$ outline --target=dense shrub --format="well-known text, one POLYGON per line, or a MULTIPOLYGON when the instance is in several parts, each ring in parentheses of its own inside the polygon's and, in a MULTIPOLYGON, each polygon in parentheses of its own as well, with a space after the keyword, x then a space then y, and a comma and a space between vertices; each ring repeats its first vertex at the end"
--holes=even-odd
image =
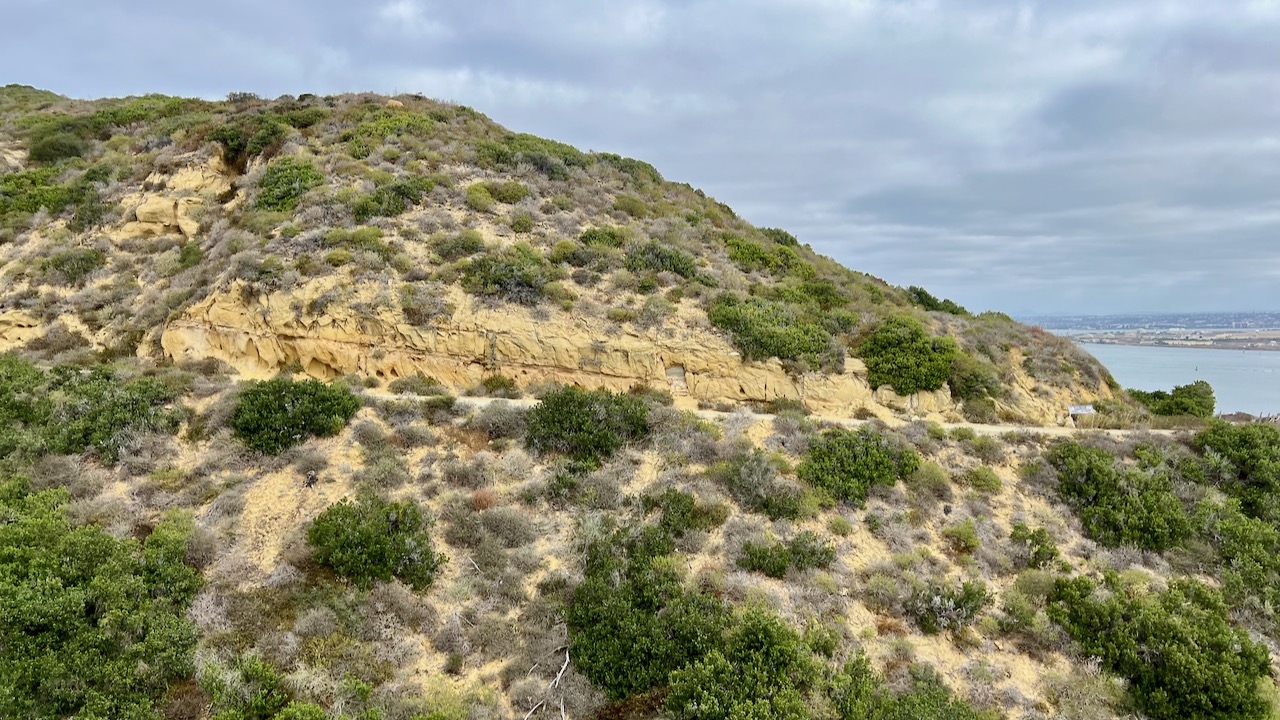
POLYGON ((462 288, 473 294, 531 306, 536 305, 546 297, 546 284, 555 278, 546 262, 536 250, 525 245, 517 245, 501 252, 483 255, 467 263, 462 272, 462 288))
POLYGON ((579 241, 584 245, 589 246, 622 247, 631 237, 632 233, 628 229, 614 226, 602 226, 585 229, 579 236, 579 241))
POLYGON ((860 653, 852 659, 832 678, 828 692, 832 708, 840 720, 989 720, 993 715, 976 711, 965 702, 954 698, 937 673, 926 666, 914 665, 909 668, 911 684, 906 692, 896 695, 888 691, 864 654, 860 653))
POLYGON ((72 366, 59 366, 46 373, 30 364, 7 355, 0 355, 0 457, 16 454, 32 456, 48 453, 66 454, 90 452, 105 464, 115 463, 128 442, 136 435, 149 432, 173 433, 179 424, 179 412, 166 407, 173 398, 173 390, 153 378, 121 379, 103 365, 87 371, 72 366))
POLYGON ((345 385, 324 383, 309 379, 298 382, 282 377, 263 382, 251 382, 241 393, 229 425, 246 446, 263 453, 274 455, 311 437, 325 437, 339 433, 361 407, 361 402, 345 385))
POLYGON ((372 193, 359 196, 352 202, 352 214, 356 222, 364 222, 376 217, 393 217, 404 213, 410 206, 420 203, 424 195, 433 189, 435 182, 432 178, 414 175, 410 175, 378 186, 372 193))
POLYGON ((1264 718, 1269 712, 1268 704, 1258 693, 1258 681, 1268 675, 1270 664, 1266 647, 1253 642, 1244 630, 1231 627, 1228 608, 1217 591, 1191 579, 1173 579, 1165 592, 1136 593, 1112 586, 1103 591, 1089 578, 1059 579, 1048 610, 1050 617, 1068 631, 1086 654, 1100 658, 1105 668, 1127 680, 1137 709, 1151 718, 1264 718))
POLYGON ((1032 529, 1024 523, 1019 522, 1014 524, 1009 538, 1019 550, 1015 554, 1023 566, 1031 568, 1043 568, 1059 558, 1060 552, 1047 530, 1043 528, 1032 529))
POLYGON ((214 720, 279 720, 292 704, 280 672, 268 662, 256 654, 247 654, 234 657, 230 667, 223 672, 210 668, 202 673, 201 684, 209 698, 214 720))
POLYGON ((953 339, 944 337, 930 337, 920 322, 908 316, 891 316, 883 321, 858 347, 858 353, 867 365, 869 382, 873 388, 889 384, 900 395, 940 389, 950 377, 957 348, 953 339))
POLYGON ((942 312, 966 317, 970 314, 965 308, 948 299, 940 300, 923 288, 916 286, 909 286, 906 291, 907 295, 913 303, 929 311, 942 312))
POLYGON ((390 259, 394 253, 392 249, 383 239, 383 233, 380 228, 368 226, 351 229, 337 228, 330 228, 322 237, 321 242, 326 247, 337 247, 353 251, 369 252, 379 256, 385 261, 390 259))
POLYGON ((729 614, 718 599, 682 588, 676 567, 664 559, 676 549, 669 535, 658 526, 647 526, 616 529, 589 543, 584 581, 574 590, 564 615, 569 632, 570 652, 576 668, 611 698, 620 699, 667 683, 670 673, 700 659, 721 643, 721 633, 729 614))
POLYGON ((433 242, 432 246, 435 252, 446 262, 451 262, 477 254, 485 249, 485 245, 482 234, 475 230, 465 230, 454 236, 442 238, 433 242))
POLYGON ((361 588, 369 588, 375 581, 390 582, 395 577, 416 590, 424 590, 432 584, 437 570, 445 561, 445 557, 434 552, 429 532, 430 524, 416 504, 410 500, 400 503, 388 502, 372 495, 365 495, 354 501, 344 500, 326 509, 307 529, 307 540, 314 550, 314 557, 317 562, 332 569, 334 573, 361 588))
POLYGON ((533 451, 544 454, 557 453, 589 466, 599 465, 627 443, 643 439, 649 434, 648 407, 640 398, 605 390, 585 391, 571 386, 544 395, 539 404, 529 411, 527 418, 526 445, 533 451))
POLYGON ((668 247, 655 241, 631 247, 623 261, 627 269, 634 271, 661 271, 670 272, 685 278, 693 278, 697 272, 696 262, 692 256, 678 249, 668 247))
POLYGON ((85 140, 72 133, 66 132, 60 132, 42 136, 32 141, 28 151, 28 159, 33 162, 48 164, 54 164, 66 159, 83 157, 89 150, 89 145, 85 140))
POLYGON ((258 209, 279 212, 292 211, 303 196, 310 190, 324 184, 324 177, 311 162, 292 157, 286 157, 275 160, 267 167, 259 182, 259 194, 255 204, 258 209))
POLYGON ((485 212, 491 209, 496 203, 496 202, 485 183, 477 183, 468 187, 466 191, 466 203, 467 207, 478 212, 485 212))
POLYGON ((728 509, 722 504, 709 505, 698 503, 694 495, 669 487, 660 494, 645 496, 642 500, 644 508, 649 511, 658 510, 661 514, 658 526, 674 538, 680 538, 690 531, 709 531, 723 524, 728 517, 728 509))
POLYGON ((55 283, 65 285, 80 285, 89 274, 103 267, 106 263, 106 257, 102 251, 92 248, 75 248, 55 253, 43 261, 43 268, 55 283))
POLYGON ((780 720, 802 720, 810 717, 808 696, 821 688, 824 668, 799 634, 779 619, 758 606, 752 606, 741 612, 724 639, 703 657, 671 675, 671 686, 665 705, 670 717, 682 720, 719 720, 725 718, 768 718, 780 720))
POLYGON ((729 258, 744 271, 763 270, 779 274, 789 271, 803 263, 790 247, 777 245, 769 246, 751 241, 735 235, 729 235, 724 238, 729 258))
POLYGON ((1187 385, 1175 386, 1171 392, 1160 390, 1150 392, 1134 389, 1127 390, 1130 397, 1145 406, 1155 415, 1168 416, 1188 415, 1203 418, 1212 417, 1215 407, 1215 397, 1212 387, 1208 382, 1201 380, 1187 385))
POLYGON ((785 304, 754 297, 743 299, 729 293, 722 293, 715 298, 707 312, 708 318, 712 324, 728 333, 734 345, 746 360, 762 360, 774 357, 785 360, 800 360, 813 369, 828 365, 834 365, 843 352, 835 343, 830 333, 817 323, 803 321, 792 308, 785 304))
POLYGON ((160 718, 153 704, 170 685, 190 675, 197 632, 184 615, 201 583, 200 574, 183 563, 191 520, 175 515, 158 524, 144 542, 116 539, 96 526, 72 527, 62 510, 68 496, 61 490, 32 494, 24 481, 0 483, 0 585, 0 673, 0 716, 11 718, 160 718))
POLYGON ((1216 461, 1215 478, 1220 488, 1229 495, 1239 499, 1244 510, 1249 515, 1274 521, 1280 519, 1280 429, 1273 425, 1255 423, 1237 426, 1216 420, 1205 430, 1195 436, 1193 442, 1208 458, 1216 461))
POLYGON ((273 155, 279 148, 288 134, 288 127, 277 117, 269 113, 259 113, 254 115, 240 117, 227 124, 215 128, 206 135, 208 140, 218 142, 221 146, 224 162, 238 171, 243 172, 248 162, 255 157, 273 155))
POLYGON ((835 547, 811 531, 801 531, 788 543, 765 543, 747 542, 743 547, 743 554, 738 561, 739 566, 751 571, 758 572, 776 578, 784 577, 788 569, 793 568, 800 571, 830 567, 835 558, 835 547))
POLYGON ((760 228, 760 232, 767 238, 779 245, 794 247, 799 245, 798 240, 790 233, 782 229, 776 228, 760 228))
POLYGON ((1191 526, 1180 500, 1173 494, 1171 482, 1166 472, 1160 469, 1148 470, 1118 467, 1114 458, 1104 450, 1084 447, 1074 442, 1063 442, 1054 446, 1046 457, 1058 471, 1058 495, 1076 510, 1088 536, 1105 545, 1132 544, 1152 551, 1162 551, 1178 544, 1190 534, 1191 526))
POLYGON ((754 448, 748 453, 742 453, 713 465, 709 470, 709 475, 722 484, 732 497, 746 509, 767 515, 772 519, 795 519, 812 514, 817 508, 817 500, 797 485, 783 482, 773 461, 760 448, 754 448))
POLYGON ((875 485, 893 486, 900 479, 914 472, 920 463, 919 456, 914 450, 899 446, 865 426, 855 431, 833 428, 812 440, 803 460, 797 469, 797 474, 802 480, 831 494, 835 499, 860 505, 865 501, 869 488, 875 485))

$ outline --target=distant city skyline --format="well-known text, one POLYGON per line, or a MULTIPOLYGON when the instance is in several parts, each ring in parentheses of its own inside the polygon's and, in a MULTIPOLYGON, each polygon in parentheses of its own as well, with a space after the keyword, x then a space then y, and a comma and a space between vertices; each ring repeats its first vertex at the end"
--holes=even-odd
POLYGON ((757 225, 784 227, 823 254, 900 286, 919 285, 977 311, 995 309, 1014 314, 1280 310, 1280 43, 1280 2, 1136 0, 1127 3, 990 0, 801 0, 791 3, 636 0, 534 3, 395 0, 356 5, 332 0, 191 4, 141 0, 128 4, 0 0, 13 33, 0 48, 6 79, 81 98, 160 92, 216 99, 237 90, 267 95, 356 91, 411 92, 470 105, 511 129, 646 160, 670 179, 699 187, 757 225))

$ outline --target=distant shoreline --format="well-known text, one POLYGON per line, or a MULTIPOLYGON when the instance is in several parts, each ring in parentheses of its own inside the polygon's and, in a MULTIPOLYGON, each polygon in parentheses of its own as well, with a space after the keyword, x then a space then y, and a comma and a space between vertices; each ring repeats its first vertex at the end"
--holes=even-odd
POLYGON ((1270 333, 1280 336, 1280 331, 1269 331, 1268 336, 1248 339, 1235 337, 1229 338, 1176 338, 1162 337, 1153 334, 1075 333, 1065 336, 1079 344, 1134 346, 1139 347, 1195 349, 1252 351, 1265 352, 1280 352, 1280 337, 1271 337, 1270 333))

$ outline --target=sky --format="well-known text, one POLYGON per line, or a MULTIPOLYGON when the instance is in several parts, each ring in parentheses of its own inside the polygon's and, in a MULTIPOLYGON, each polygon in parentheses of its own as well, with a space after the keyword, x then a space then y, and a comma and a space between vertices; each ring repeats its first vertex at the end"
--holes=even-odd
POLYGON ((18 82, 86 98, 159 92, 216 99, 236 90, 264 95, 363 91, 416 93, 472 106, 510 129, 650 161, 667 178, 703 189, 756 225, 785 228, 823 254, 897 285, 920 285, 975 310, 1000 309, 1014 315, 1280 309, 1280 0, 1048 0, 1041 2, 982 0, 560 0, 368 0, 222 0, 216 3, 78 0, 0 0, 0 15, 11 30, 0 47, 0 82, 18 82))

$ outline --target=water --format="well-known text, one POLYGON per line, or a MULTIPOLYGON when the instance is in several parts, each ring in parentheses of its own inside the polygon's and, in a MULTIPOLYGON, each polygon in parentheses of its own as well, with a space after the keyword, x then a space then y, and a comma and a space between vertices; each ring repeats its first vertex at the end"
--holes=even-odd
POLYGON ((1206 380, 1213 388, 1217 404, 1216 413, 1246 412, 1256 415, 1280 414, 1280 352, 1087 344, 1081 343, 1081 347, 1102 362, 1123 387, 1150 391, 1171 389, 1176 385, 1185 385, 1197 380, 1206 380))

